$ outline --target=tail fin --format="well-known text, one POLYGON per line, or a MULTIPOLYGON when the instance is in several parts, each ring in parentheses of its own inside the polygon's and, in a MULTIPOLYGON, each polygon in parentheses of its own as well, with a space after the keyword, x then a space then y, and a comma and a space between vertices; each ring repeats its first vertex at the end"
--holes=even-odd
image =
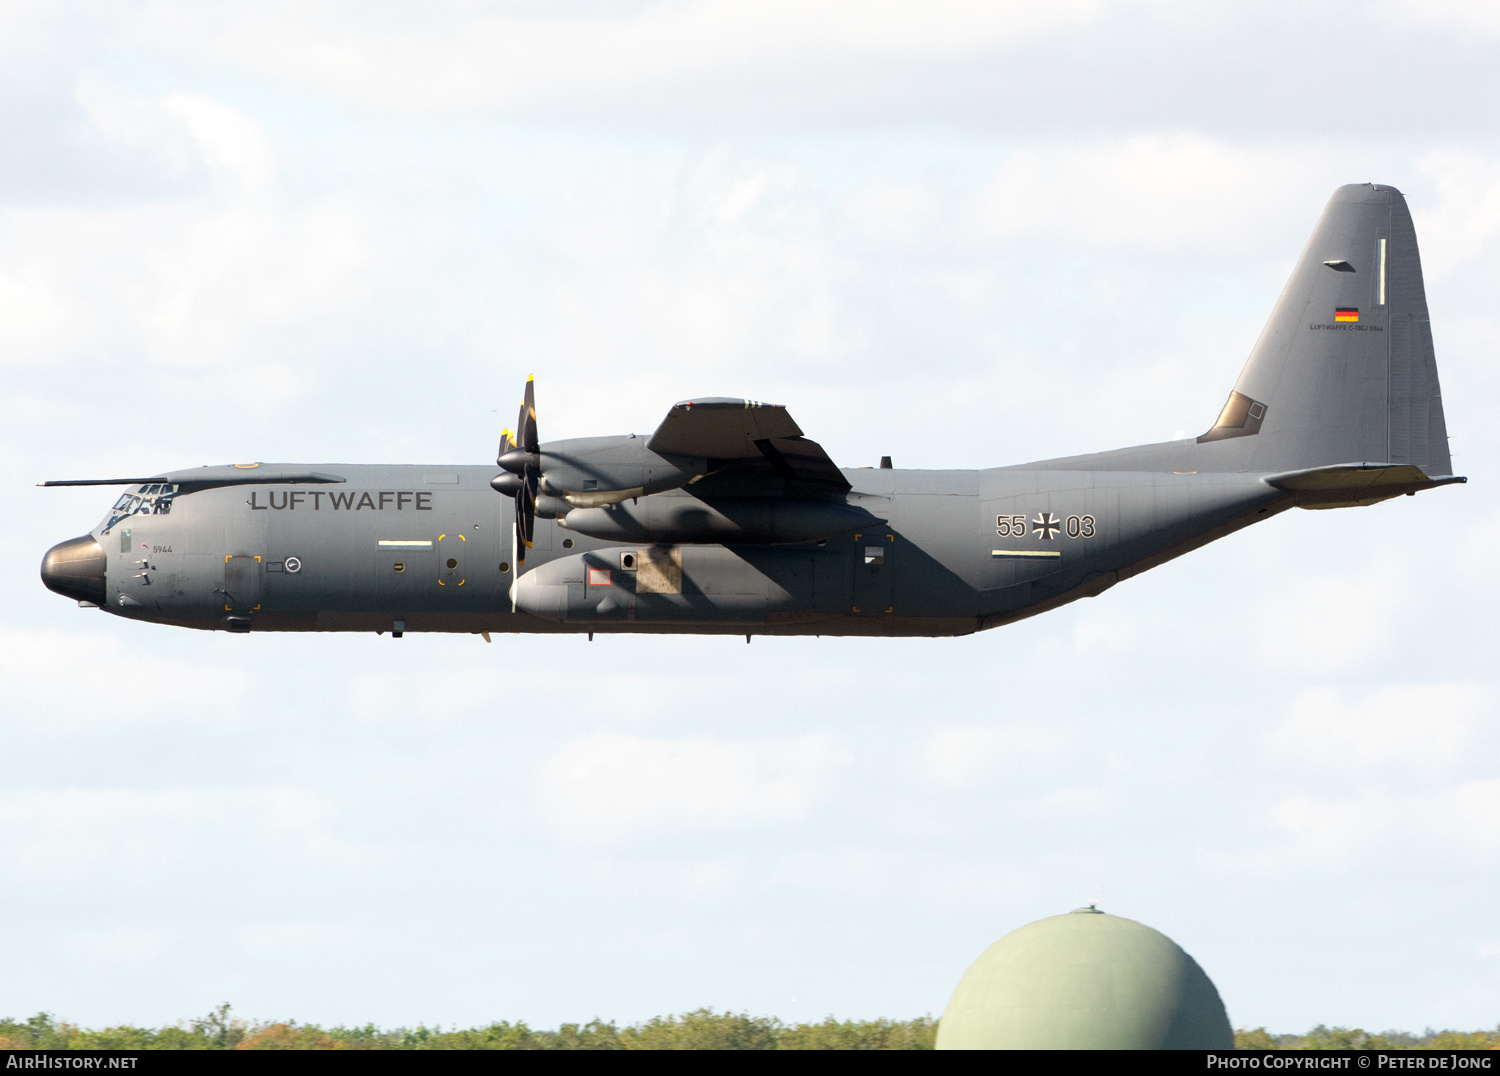
POLYGON ((1211 470, 1279 472, 1351 463, 1414 464, 1431 478, 1451 474, 1451 463, 1415 230, 1403 194, 1389 185, 1344 185, 1333 194, 1216 424, 1198 440, 1203 461, 1211 470))

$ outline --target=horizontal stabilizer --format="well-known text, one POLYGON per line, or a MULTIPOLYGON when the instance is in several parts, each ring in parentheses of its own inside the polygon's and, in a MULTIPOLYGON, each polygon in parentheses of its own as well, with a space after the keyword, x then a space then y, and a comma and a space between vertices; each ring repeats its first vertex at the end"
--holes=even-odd
POLYGON ((1429 477, 1417 466, 1408 464, 1350 463, 1280 473, 1267 476, 1263 480, 1273 487, 1295 493, 1300 507, 1313 508, 1332 508, 1370 505, 1393 497, 1445 485, 1466 483, 1467 478, 1453 475, 1429 477))

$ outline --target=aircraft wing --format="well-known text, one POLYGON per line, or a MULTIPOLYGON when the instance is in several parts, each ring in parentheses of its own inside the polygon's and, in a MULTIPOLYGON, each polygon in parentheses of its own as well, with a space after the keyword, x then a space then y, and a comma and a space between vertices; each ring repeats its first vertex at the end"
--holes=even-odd
POLYGON ((851 486, 818 442, 807 439, 783 406, 739 399, 712 398, 676 403, 648 441, 647 448, 661 455, 706 459, 711 470, 704 480, 718 485, 737 478, 756 486, 768 479, 786 490, 846 492, 851 486))

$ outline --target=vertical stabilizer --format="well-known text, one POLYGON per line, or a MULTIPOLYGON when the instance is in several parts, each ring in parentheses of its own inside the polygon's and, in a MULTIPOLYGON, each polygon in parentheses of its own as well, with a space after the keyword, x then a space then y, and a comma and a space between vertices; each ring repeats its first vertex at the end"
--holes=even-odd
POLYGON ((1357 462, 1417 465, 1431 478, 1452 472, 1416 234, 1404 197, 1395 188, 1374 183, 1340 187, 1330 200, 1215 426, 1198 439, 1205 466, 1214 470, 1275 472, 1357 462))

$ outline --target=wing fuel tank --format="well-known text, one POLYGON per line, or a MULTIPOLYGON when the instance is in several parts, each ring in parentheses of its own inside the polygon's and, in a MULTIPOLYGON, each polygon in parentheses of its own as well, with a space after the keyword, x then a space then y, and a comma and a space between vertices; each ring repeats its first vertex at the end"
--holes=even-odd
POLYGON ((574 509, 558 522, 568 530, 606 541, 665 543, 715 543, 765 545, 802 544, 885 523, 863 508, 836 501, 807 501, 772 498, 717 498, 711 501, 685 495, 659 495, 633 503, 600 508, 574 509))

